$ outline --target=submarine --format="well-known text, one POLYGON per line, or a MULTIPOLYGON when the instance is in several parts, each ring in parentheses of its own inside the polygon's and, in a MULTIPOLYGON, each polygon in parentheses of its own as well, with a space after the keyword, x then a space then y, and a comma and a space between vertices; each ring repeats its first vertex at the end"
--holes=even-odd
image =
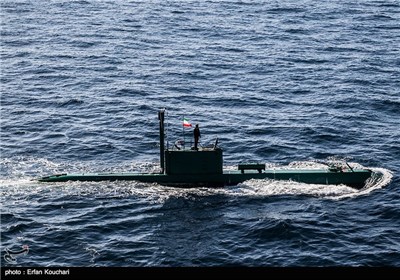
POLYGON ((156 173, 142 173, 134 172, 112 173, 94 173, 56 174, 39 178, 39 182, 95 181, 137 181, 145 183, 156 183, 162 185, 181 187, 194 187, 198 186, 219 187, 238 184, 251 179, 260 179, 283 180, 299 182, 309 184, 344 185, 357 189, 361 189, 366 185, 366 181, 372 176, 372 170, 361 168, 353 168, 345 161, 345 165, 333 164, 327 165, 326 168, 310 169, 291 168, 279 169, 266 169, 265 163, 254 162, 250 161, 237 164, 237 169, 231 170, 224 170, 223 165, 223 151, 218 145, 218 137, 212 147, 199 147, 198 149, 179 147, 175 145, 171 147, 165 146, 165 134, 164 129, 165 109, 161 109, 158 113, 160 142, 160 171, 156 173))

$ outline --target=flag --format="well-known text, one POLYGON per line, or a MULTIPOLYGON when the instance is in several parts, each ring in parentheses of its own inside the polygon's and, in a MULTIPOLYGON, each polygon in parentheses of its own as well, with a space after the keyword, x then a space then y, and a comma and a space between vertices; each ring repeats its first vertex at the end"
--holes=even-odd
POLYGON ((183 121, 183 127, 192 127, 192 125, 188 120, 184 118, 183 121))

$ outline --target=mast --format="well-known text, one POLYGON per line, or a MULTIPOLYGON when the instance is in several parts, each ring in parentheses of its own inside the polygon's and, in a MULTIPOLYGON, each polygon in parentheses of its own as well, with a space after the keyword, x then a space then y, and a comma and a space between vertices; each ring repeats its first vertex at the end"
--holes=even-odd
POLYGON ((164 162, 165 164, 164 155, 165 146, 164 139, 164 117, 165 109, 161 109, 158 113, 159 124, 160 142, 160 161, 161 173, 164 173, 164 162))

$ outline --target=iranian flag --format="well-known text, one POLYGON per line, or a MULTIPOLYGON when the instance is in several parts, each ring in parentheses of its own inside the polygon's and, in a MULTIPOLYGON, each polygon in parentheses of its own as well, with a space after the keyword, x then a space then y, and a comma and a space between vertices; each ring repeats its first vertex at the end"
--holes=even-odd
POLYGON ((183 118, 183 127, 192 127, 192 125, 187 119, 183 118))

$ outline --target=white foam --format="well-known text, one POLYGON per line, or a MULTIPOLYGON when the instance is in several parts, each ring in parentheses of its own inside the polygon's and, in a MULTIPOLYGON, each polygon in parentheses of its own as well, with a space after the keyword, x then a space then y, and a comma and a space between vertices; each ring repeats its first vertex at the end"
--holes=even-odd
POLYGON ((338 199, 351 198, 369 194, 370 193, 375 190, 380 189, 388 185, 391 181, 393 177, 393 173, 389 170, 382 168, 368 168, 373 171, 373 175, 368 179, 364 188, 353 193, 347 194, 343 194, 336 197, 333 197, 333 199, 338 199))

